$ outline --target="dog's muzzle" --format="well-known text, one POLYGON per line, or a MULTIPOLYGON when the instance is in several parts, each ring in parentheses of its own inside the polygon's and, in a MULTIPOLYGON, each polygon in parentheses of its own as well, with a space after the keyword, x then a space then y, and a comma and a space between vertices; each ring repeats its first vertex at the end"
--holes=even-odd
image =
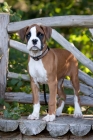
POLYGON ((29 51, 31 51, 35 53, 39 52, 37 51, 42 51, 36 46, 34 46, 30 48, 29 51))
POLYGON ((40 49, 36 46, 34 46, 30 48, 30 52, 31 51, 39 50, 40 49))

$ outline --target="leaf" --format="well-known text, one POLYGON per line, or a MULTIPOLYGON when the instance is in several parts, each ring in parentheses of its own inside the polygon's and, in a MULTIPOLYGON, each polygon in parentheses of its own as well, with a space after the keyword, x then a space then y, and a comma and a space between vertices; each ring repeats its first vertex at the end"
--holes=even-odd
POLYGON ((12 119, 16 120, 20 118, 20 115, 16 113, 17 114, 13 114, 12 119))
POLYGON ((13 110, 15 112, 19 112, 19 108, 18 107, 14 107, 13 110))
POLYGON ((0 98, 0 105, 4 105, 4 99, 0 98))
POLYGON ((10 108, 10 107, 9 103, 4 102, 5 107, 8 109, 10 108))
POLYGON ((22 80, 21 82, 20 80, 17 85, 19 87, 21 87, 23 84, 22 80))
POLYGON ((4 110, 3 113, 4 117, 7 118, 8 118, 9 114, 8 110, 4 110))
POLYGON ((12 85, 16 85, 18 83, 18 79, 12 79, 11 82, 12 85))

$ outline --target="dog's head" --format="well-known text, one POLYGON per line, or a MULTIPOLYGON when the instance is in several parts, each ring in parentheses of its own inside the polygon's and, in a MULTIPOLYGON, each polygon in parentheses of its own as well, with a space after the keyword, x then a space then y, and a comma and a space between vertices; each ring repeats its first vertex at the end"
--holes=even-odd
POLYGON ((29 52, 30 54, 30 52, 37 53, 38 51, 42 51, 46 43, 46 39, 47 40, 51 37, 51 33, 52 31, 51 27, 49 27, 41 25, 34 24, 30 26, 28 26, 26 27, 21 29, 19 32, 20 37, 23 41, 26 40, 27 44, 27 48, 29 52))

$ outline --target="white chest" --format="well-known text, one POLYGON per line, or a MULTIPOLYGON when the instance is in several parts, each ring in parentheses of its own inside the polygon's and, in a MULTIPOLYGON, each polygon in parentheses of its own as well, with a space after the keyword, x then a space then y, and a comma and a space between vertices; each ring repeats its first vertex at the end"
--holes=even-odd
POLYGON ((43 84, 46 83, 47 83, 47 72, 44 67, 41 59, 37 61, 36 61, 31 58, 30 59, 30 60, 28 64, 29 70, 29 72, 31 76, 34 80, 34 81, 37 85, 38 82, 43 84))

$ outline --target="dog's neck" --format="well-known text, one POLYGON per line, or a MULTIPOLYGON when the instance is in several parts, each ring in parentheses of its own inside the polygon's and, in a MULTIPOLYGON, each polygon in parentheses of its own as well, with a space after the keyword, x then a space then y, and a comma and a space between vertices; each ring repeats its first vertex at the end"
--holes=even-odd
POLYGON ((39 50, 35 53, 36 52, 32 51, 28 54, 33 57, 39 57, 37 56, 42 55, 42 51, 39 50))
POLYGON ((37 61, 42 58, 48 53, 49 49, 47 46, 48 45, 45 45, 42 51, 39 51, 36 53, 35 54, 32 50, 31 53, 29 54, 30 56, 31 57, 36 61, 37 61))

